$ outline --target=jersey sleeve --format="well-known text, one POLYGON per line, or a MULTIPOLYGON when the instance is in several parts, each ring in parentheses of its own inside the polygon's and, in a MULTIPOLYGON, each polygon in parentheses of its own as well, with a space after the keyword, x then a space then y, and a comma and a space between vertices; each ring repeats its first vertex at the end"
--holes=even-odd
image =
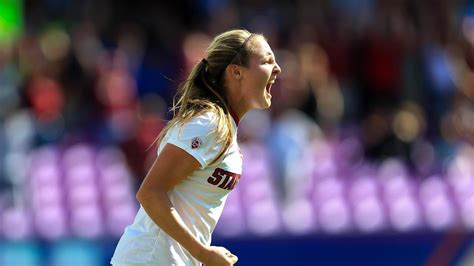
POLYGON ((172 144, 182 149, 194 157, 200 164, 202 169, 211 163, 216 157, 222 149, 222 143, 217 143, 217 137, 216 133, 210 133, 215 127, 215 123, 212 118, 212 114, 208 113, 193 118, 189 121, 183 124, 179 124, 170 129, 166 143, 172 144))

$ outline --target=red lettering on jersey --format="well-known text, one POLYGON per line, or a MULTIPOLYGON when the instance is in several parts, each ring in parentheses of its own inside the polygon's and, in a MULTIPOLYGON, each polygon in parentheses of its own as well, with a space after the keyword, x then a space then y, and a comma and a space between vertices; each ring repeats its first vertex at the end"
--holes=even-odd
POLYGON ((213 173, 212 176, 207 179, 208 183, 215 185, 219 184, 222 180, 224 178, 223 182, 218 186, 223 189, 232 190, 238 182, 240 178, 240 175, 224 170, 220 168, 216 168, 213 173))
POLYGON ((232 190, 238 182, 240 179, 240 175, 236 174, 236 176, 234 178, 233 182, 231 183, 231 187, 226 189, 232 190))
POLYGON ((228 183, 229 179, 231 179, 230 181, 232 182, 233 173, 227 172, 225 180, 219 185, 220 188, 224 188, 227 183, 228 183))
POLYGON ((228 190, 231 190, 233 186, 236 182, 237 178, 237 175, 235 174, 233 174, 231 180, 224 186, 221 187, 228 190))
POLYGON ((224 170, 219 168, 216 168, 211 177, 208 178, 207 182, 213 185, 217 185, 222 179, 226 174, 227 171, 224 170))

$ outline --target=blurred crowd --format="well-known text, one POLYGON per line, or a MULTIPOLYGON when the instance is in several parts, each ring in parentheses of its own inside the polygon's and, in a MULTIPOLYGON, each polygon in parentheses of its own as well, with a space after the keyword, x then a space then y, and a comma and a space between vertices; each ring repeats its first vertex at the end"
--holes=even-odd
MULTIPOLYGON (((76 166, 81 165, 80 174, 97 176, 94 184, 108 176, 104 168, 117 158, 132 183, 127 185, 131 196, 116 199, 117 204, 127 197, 127 210, 132 209, 133 193, 156 155, 156 147, 150 146, 171 115, 168 111, 177 88, 192 67, 205 56, 204 50, 214 35, 229 28, 242 27, 265 34, 283 71, 272 89, 272 107, 268 110, 249 113, 239 127, 239 138, 247 153, 248 168, 267 176, 269 187, 261 185, 262 191, 253 192, 257 198, 266 190, 278 206, 292 206, 297 202, 298 207, 289 209, 290 220, 311 207, 300 201, 302 195, 315 200, 320 186, 332 190, 343 185, 351 188, 359 177, 374 177, 377 182, 401 177, 412 182, 435 181, 434 190, 446 184, 449 199, 454 198, 464 225, 474 229, 473 205, 474 199, 474 49, 474 2, 464 1, 423 0, 419 1, 359 0, 315 1, 293 0, 280 1, 260 0, 140 1, 44 0, 40 1, 0 1, 1 16, 17 17, 9 27, 9 33, 0 36, 0 211, 13 207, 32 208, 27 184, 32 180, 77 175, 76 166), (49 166, 38 166, 35 159, 49 166), (71 153, 78 157, 62 158, 71 153)), ((341 228, 330 223, 328 231, 337 230, 341 228)), ((86 212, 85 217, 92 217, 96 212, 86 212)), ((450 219, 445 225, 453 225, 450 219)))

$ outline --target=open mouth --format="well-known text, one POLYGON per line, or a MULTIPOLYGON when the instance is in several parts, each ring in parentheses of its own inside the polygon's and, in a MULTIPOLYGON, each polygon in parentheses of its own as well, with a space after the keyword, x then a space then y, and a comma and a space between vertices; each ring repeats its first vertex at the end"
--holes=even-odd
POLYGON ((269 83, 266 85, 266 91, 269 95, 270 93, 270 92, 273 82, 269 83))
POLYGON ((274 77, 274 78, 270 80, 267 84, 265 89, 266 89, 267 94, 271 95, 270 94, 271 88, 274 83, 276 79, 276 77, 274 77))

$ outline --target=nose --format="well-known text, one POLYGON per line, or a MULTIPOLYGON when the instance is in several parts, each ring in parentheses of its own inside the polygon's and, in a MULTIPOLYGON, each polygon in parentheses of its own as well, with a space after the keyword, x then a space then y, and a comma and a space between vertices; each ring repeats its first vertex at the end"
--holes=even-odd
POLYGON ((278 63, 275 62, 275 67, 274 65, 273 73, 277 74, 281 73, 281 69, 278 63))

